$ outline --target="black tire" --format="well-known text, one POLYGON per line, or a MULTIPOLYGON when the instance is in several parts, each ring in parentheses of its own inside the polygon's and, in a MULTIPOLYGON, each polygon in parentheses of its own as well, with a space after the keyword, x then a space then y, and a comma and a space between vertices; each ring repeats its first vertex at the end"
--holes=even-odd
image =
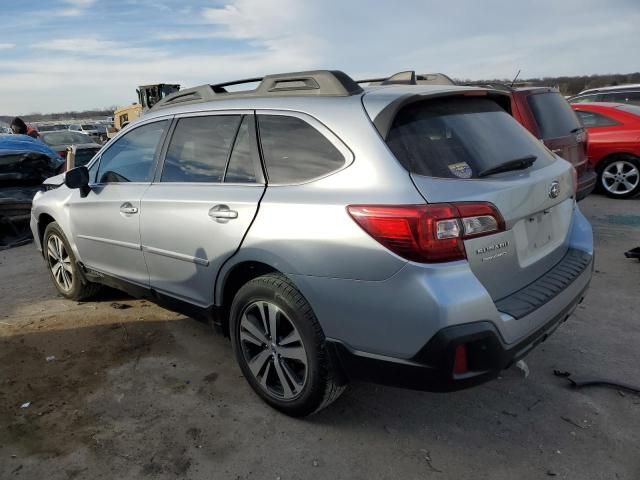
POLYGON ((56 289, 65 298, 78 301, 85 300, 93 296, 100 290, 101 285, 89 282, 80 271, 76 259, 67 239, 59 225, 55 222, 48 224, 44 232, 42 245, 45 261, 47 265, 49 274, 56 289), (61 242, 64 253, 62 257, 69 260, 64 262, 68 269, 67 272, 71 275, 56 278, 56 274, 54 274, 54 265, 58 259, 52 255, 49 247, 55 245, 58 240, 61 242), (68 284, 68 288, 64 287, 68 284))
MULTIPOLYGON (((609 168, 613 165, 619 162, 626 165, 634 167, 636 172, 640 173, 640 158, 627 154, 617 154, 604 159, 598 166, 598 190, 603 193, 612 198, 625 199, 636 197, 640 192, 640 177, 635 176, 628 179, 633 182, 637 182, 634 188, 623 193, 617 193, 613 191, 611 187, 608 187, 606 181, 610 182, 613 180, 606 180, 604 176, 609 168)), ((628 171, 628 167, 624 168, 629 172, 628 171)))
MULTIPOLYGON (((246 379, 255 392, 267 403, 274 408, 288 415, 296 417, 306 416, 323 409, 339 397, 346 387, 338 383, 325 346, 325 338, 321 328, 308 302, 285 275, 273 273, 261 276, 250 281, 240 288, 232 303, 230 315, 230 335, 235 356, 246 379), (292 398, 285 398, 283 380, 285 370, 282 364, 276 365, 280 360, 280 354, 276 352, 274 343, 279 345, 278 328, 275 341, 271 340, 269 329, 265 324, 264 334, 271 346, 257 347, 246 341, 246 315, 251 316, 251 309, 261 309, 264 304, 277 307, 279 321, 278 325, 291 325, 300 340, 295 343, 301 345, 306 353, 305 379, 297 394, 292 398), (262 380, 250 370, 247 349, 252 346, 260 352, 254 359, 266 352, 262 380), (282 397, 269 389, 266 381, 261 385, 265 377, 272 378, 275 385, 281 384, 283 390, 282 397), (243 336, 245 340, 241 341, 241 323, 243 336)), ((254 318, 258 318, 253 310, 254 318)))

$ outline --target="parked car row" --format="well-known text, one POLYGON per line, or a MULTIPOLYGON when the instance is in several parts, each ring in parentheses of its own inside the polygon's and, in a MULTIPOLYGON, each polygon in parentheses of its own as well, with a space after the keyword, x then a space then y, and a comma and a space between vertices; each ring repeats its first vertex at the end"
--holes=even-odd
MULTIPOLYGON (((255 90, 227 92, 226 86, 247 83, 242 81, 186 89, 166 97, 102 148, 90 163, 49 179, 32 204, 31 229, 57 291, 67 299, 88 299, 106 284, 206 319, 228 335, 245 380, 266 403, 292 416, 309 415, 333 402, 353 378, 431 391, 458 390, 493 379, 550 335, 583 300, 594 264, 591 227, 576 204, 578 184, 575 169, 522 127, 512 116, 513 94, 505 89, 417 84, 415 73, 399 75, 365 88, 341 71, 313 71, 265 76, 255 90)), ((583 148, 575 113, 564 108, 564 122, 548 138, 570 137, 583 148)), ((556 105, 554 97, 526 104, 543 119, 545 104, 556 105)), ((556 94, 547 90, 526 96, 556 94)))
POLYGON ((640 84, 630 84, 628 85, 623 85, 595 88, 584 90, 578 94, 568 98, 570 103, 576 103, 609 102, 631 104, 640 105, 640 84))
POLYGON ((589 134, 588 151, 589 162, 596 168, 599 180, 599 188, 610 197, 619 198, 628 198, 635 197, 640 191, 640 106, 628 104, 606 103, 576 103, 572 105, 589 134))

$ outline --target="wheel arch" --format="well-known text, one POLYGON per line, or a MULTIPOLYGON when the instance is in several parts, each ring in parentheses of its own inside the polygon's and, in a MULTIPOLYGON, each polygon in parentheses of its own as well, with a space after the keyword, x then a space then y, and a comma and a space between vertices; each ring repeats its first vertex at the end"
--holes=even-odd
POLYGON ((39 242, 42 247, 43 256, 44 254, 44 248, 43 244, 44 234, 46 229, 48 225, 56 221, 54 217, 47 213, 41 213, 38 217, 38 221, 37 225, 38 235, 39 242))
POLYGON ((260 261, 244 260, 232 266, 219 277, 215 294, 215 304, 219 312, 217 325, 225 336, 229 336, 229 317, 231 306, 233 299, 240 288, 248 282, 253 279, 269 273, 276 273, 285 274, 271 265, 260 261))
POLYGON ((617 157, 632 157, 640 161, 640 155, 632 152, 626 151, 616 151, 608 154, 602 157, 597 163, 595 167, 596 170, 599 174, 605 166, 605 163, 617 157))

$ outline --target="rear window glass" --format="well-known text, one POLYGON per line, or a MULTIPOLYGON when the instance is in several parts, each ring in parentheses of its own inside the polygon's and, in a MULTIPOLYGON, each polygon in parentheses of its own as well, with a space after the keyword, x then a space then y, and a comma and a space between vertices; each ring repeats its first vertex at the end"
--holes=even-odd
POLYGON ((528 102, 540 131, 542 139, 548 139, 568 136, 577 131, 581 126, 574 112, 566 100, 558 93, 542 93, 528 96, 528 102))
POLYGON ((486 98, 460 97, 414 103, 401 110, 396 117, 388 135, 387 144, 402 165, 411 172, 420 175, 443 178, 476 178, 480 172, 496 167, 506 162, 533 155, 537 157, 536 166, 552 161, 552 157, 540 142, 527 131, 495 102, 486 98))

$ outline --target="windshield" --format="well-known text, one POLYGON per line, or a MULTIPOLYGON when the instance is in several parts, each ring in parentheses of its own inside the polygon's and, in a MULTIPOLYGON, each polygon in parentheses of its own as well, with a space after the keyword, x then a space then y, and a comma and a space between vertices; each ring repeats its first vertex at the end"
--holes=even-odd
POLYGON ((83 131, 84 130, 94 130, 95 128, 95 126, 94 125, 84 124, 82 126, 83 131))
POLYGON ((87 135, 78 132, 68 131, 56 131, 54 132, 47 132, 42 134, 41 137, 44 142, 49 145, 64 145, 81 144, 94 143, 94 141, 87 135))
POLYGON ((528 101, 543 139, 548 139, 568 136, 576 133, 576 130, 581 128, 581 124, 566 99, 556 92, 549 92, 547 93, 535 94, 528 96, 528 101))
POLYGON ((456 97, 414 103, 402 109, 396 117, 387 139, 388 146, 403 166, 412 173, 439 178, 478 178, 478 174, 513 160, 534 155, 537 159, 536 166, 549 164, 553 158, 540 142, 531 135, 495 102, 487 98, 467 97, 456 97))

